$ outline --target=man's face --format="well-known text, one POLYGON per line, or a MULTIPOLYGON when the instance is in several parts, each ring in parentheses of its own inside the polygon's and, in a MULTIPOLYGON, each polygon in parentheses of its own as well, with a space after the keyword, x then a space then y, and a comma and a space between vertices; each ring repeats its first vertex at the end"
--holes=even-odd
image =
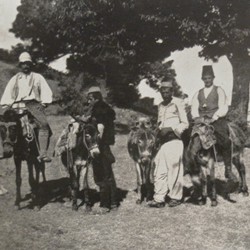
POLYGON ((20 62, 20 67, 22 72, 26 74, 29 74, 31 71, 31 66, 32 66, 31 62, 22 62, 21 64, 20 62))
POLYGON ((172 95, 173 91, 171 87, 162 87, 160 90, 160 92, 164 101, 167 102, 171 101, 172 97, 172 95))
POLYGON ((205 86, 206 88, 207 86, 207 88, 213 85, 214 76, 210 75, 204 75, 202 78, 203 82, 204 80, 205 86))
POLYGON ((91 93, 89 94, 88 95, 88 102, 89 104, 93 104, 98 101, 96 100, 98 99, 95 99, 93 94, 91 93))

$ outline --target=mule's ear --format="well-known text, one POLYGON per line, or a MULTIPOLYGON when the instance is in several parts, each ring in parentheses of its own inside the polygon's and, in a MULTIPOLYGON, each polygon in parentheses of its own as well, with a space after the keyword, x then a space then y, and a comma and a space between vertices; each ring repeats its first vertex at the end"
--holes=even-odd
POLYGON ((3 119, 8 122, 16 122, 18 120, 18 116, 15 110, 11 109, 7 109, 4 113, 3 115, 3 119))
POLYGON ((131 128, 130 126, 130 130, 132 131, 136 131, 140 128, 136 126, 132 126, 131 128))

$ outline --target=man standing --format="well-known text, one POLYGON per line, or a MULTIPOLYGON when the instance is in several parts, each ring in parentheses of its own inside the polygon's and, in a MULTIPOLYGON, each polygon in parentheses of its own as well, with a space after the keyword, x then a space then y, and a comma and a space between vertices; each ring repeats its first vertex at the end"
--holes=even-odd
POLYGON ((24 51, 19 57, 19 66, 21 71, 11 78, 6 87, 2 97, 0 103, 3 107, 7 107, 11 106, 12 108, 16 109, 18 113, 22 113, 24 110, 28 110, 34 118, 34 121, 37 126, 39 130, 38 141, 39 139, 40 153, 38 160, 46 162, 50 162, 51 158, 47 155, 47 151, 49 144, 49 140, 51 132, 45 113, 44 109, 47 104, 52 102, 52 92, 49 86, 43 76, 39 74, 31 71, 33 65, 30 54, 24 51))
POLYGON ((158 111, 158 116, 159 132, 158 136, 161 142, 161 146, 155 158, 154 185, 154 189, 155 193, 153 202, 148 205, 152 207, 160 208, 165 206, 165 197, 168 193, 170 200, 168 204, 171 207, 180 205, 183 193, 183 164, 182 160, 183 150, 183 143, 180 137, 184 130, 188 128, 188 122, 184 104, 184 101, 178 98, 173 97, 173 86, 171 81, 162 81, 160 90, 163 100, 163 102, 159 104, 158 111))
POLYGON ((115 141, 114 126, 115 114, 114 110, 106 103, 104 101, 99 87, 91 87, 88 92, 88 101, 91 108, 90 113, 90 117, 96 121, 99 133, 99 139, 100 158, 93 160, 93 170, 95 182, 99 186, 100 190, 100 209, 98 212, 102 214, 109 213, 110 209, 113 210, 117 209, 118 205, 117 196, 117 191, 116 184, 112 168, 112 163, 114 163, 115 159, 110 149, 110 145, 114 145, 115 141))

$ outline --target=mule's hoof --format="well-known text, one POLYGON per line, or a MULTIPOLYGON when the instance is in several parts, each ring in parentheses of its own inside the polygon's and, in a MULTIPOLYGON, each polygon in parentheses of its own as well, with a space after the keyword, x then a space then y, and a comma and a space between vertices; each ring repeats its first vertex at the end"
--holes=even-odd
POLYGON ((72 210, 74 211, 78 211, 78 206, 75 204, 72 205, 72 210))
POLYGON ((248 197, 249 195, 248 191, 242 191, 242 193, 244 197, 248 197))
POLYGON ((20 210, 20 205, 16 205, 16 203, 14 207, 16 211, 20 210))
POLYGON ((142 202, 140 199, 137 199, 136 202, 136 204, 140 205, 142 202))
POLYGON ((35 206, 34 206, 33 210, 38 212, 39 211, 41 210, 41 207, 37 205, 35 206))
POLYGON ((92 211, 92 207, 90 205, 86 205, 85 208, 85 212, 88 213, 92 211))
POLYGON ((198 200, 198 205, 202 206, 205 205, 206 205, 206 199, 200 199, 202 200, 198 200))
POLYGON ((211 202, 211 206, 214 207, 218 205, 218 202, 216 200, 212 200, 211 202))

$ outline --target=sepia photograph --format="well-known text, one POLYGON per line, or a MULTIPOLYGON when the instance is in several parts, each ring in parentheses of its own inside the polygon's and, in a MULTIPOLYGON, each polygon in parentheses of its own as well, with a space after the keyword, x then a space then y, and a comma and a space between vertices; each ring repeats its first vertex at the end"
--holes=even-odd
POLYGON ((250 70, 250 0, 0 0, 0 250, 194 250, 250 250, 250 200, 248 188, 250 184, 250 110, 249 98, 250 70))

